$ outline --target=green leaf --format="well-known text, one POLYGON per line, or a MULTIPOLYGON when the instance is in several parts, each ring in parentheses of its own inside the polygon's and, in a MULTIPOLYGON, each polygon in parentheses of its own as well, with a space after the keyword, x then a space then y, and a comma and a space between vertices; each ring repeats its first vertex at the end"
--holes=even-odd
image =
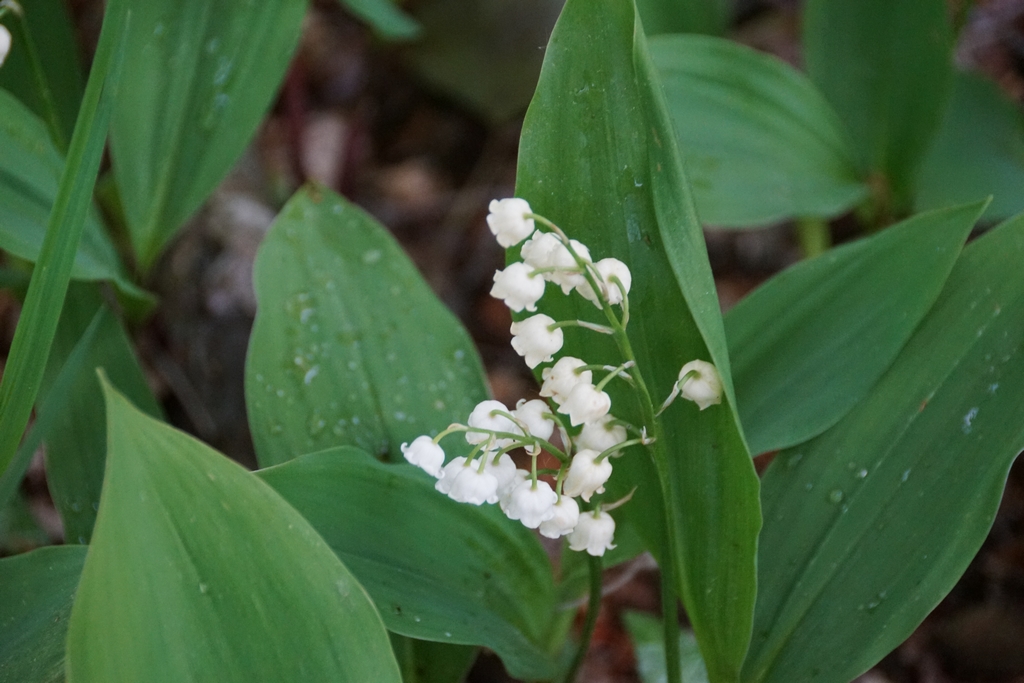
POLYGON ((881 173, 891 186, 897 204, 909 202, 916 172, 942 119, 952 75, 952 29, 945 0, 921 0, 914 2, 892 2, 888 0, 808 0, 803 15, 804 60, 809 74, 849 128, 862 173, 881 173))
POLYGON ((201 204, 238 158, 272 101, 296 45, 307 3, 303 0, 265 0, 255 3, 238 0, 211 3, 206 0, 132 0, 133 13, 126 59, 130 65, 121 84, 112 125, 112 149, 115 175, 129 226, 131 240, 143 270, 150 269, 166 243, 201 204))
MULTIPOLYGON (((626 612, 623 617, 632 642, 637 663, 638 674, 642 683, 668 683, 665 661, 664 633, 661 620, 645 613, 637 612, 626 612)), ((708 683, 707 672, 692 632, 685 631, 680 633, 679 646, 682 669, 682 681, 686 683, 708 683)))
POLYGON ((421 32, 419 24, 400 9, 393 0, 340 0, 343 5, 353 14, 361 19, 371 26, 376 34, 382 38, 394 40, 404 40, 417 37, 421 32))
POLYGON ((119 0, 113 0, 103 25, 82 107, 71 142, 67 163, 61 175, 45 235, 32 276, 0 384, 0 473, 6 474, 16 453, 44 374, 45 365, 58 323, 62 303, 68 288, 76 255, 91 202, 91 195, 104 147, 114 89, 117 84, 124 52, 124 30, 128 13, 119 0))
POLYGON ((493 124, 501 125, 520 115, 528 104, 535 87, 543 56, 542 46, 547 38, 563 0, 425 0, 416 3, 415 17, 423 27, 423 38, 407 48, 405 55, 412 67, 422 78, 480 114, 493 124))
MULTIPOLYGON (((81 67, 78 44, 64 0, 32 0, 20 3, 23 22, 8 13, 4 23, 11 29, 14 39, 14 46, 0 70, 0 88, 8 91, 28 106, 40 119, 47 121, 53 142, 61 152, 65 152, 71 138, 84 88, 83 72, 81 67), (39 61, 33 69, 33 56, 39 61), (22 28, 28 32, 27 43, 22 28)), ((7 118, 0 113, 0 122, 7 118)))
POLYGON ((160 409, 149 388, 123 328, 117 318, 103 305, 64 363, 55 384, 61 387, 59 391, 51 391, 37 409, 36 428, 46 425, 41 437, 46 445, 47 484, 62 519, 66 538, 86 544, 91 536, 102 485, 106 450, 106 433, 103 398, 95 368, 103 368, 113 384, 151 416, 160 418, 160 409))
POLYGON ((32 552, 0 560, 0 683, 62 683, 64 679, 65 639, 74 595, 86 556, 86 547, 69 545, 43 548, 32 552))
MULTIPOLYGON (((521 141, 516 194, 589 247, 595 260, 611 256, 626 262, 632 272, 630 337, 643 377, 657 403, 669 394, 682 364, 695 358, 713 359, 732 392, 725 338, 700 228, 696 221, 657 80, 630 2, 569 0, 551 38, 537 92, 526 118, 521 141)), ((655 455, 667 470, 657 473, 643 450, 634 448, 616 463, 607 500, 638 486, 635 498, 620 510, 640 527, 657 555, 676 564, 680 591, 715 681, 735 680, 747 646, 754 595, 754 560, 759 523, 756 476, 737 425, 731 394, 724 404, 700 414, 691 402, 677 402, 663 416, 655 455), (665 526, 658 475, 671 496, 672 517, 665 526), (677 529, 672 558, 665 550, 665 529, 677 529)), ((621 363, 612 343, 587 329, 567 328, 563 353, 584 358, 589 363, 621 363)), ((592 304, 550 293, 541 301, 545 312, 557 320, 597 318, 592 304)), ((641 415, 630 390, 611 384, 614 414, 637 423, 641 415)))
POLYGON ((258 473, 316 528, 374 599, 387 627, 393 632, 425 640, 486 646, 497 652, 513 676, 530 679, 549 678, 556 674, 547 635, 554 615, 554 589, 548 557, 532 533, 508 519, 494 506, 477 507, 456 503, 434 490, 432 477, 408 465, 384 465, 358 449, 345 447, 309 455, 258 473))
POLYGON ((937 135, 924 161, 915 196, 915 209, 922 210, 993 196, 993 200, 982 218, 989 220, 1004 219, 1024 209, 1024 118, 1019 105, 1010 99, 990 80, 968 73, 958 73, 955 78, 950 104, 937 135))
POLYGON ((200 442, 141 413, 104 381, 109 446, 106 475, 98 517, 71 617, 67 645, 67 680, 112 683, 142 681, 376 681, 397 683, 401 679, 382 622, 364 590, 305 519, 262 481, 200 442))
POLYGON ((642 21, 645 32, 648 36, 673 33, 690 33, 716 35, 723 35, 729 26, 733 9, 731 0, 636 0, 636 6, 642 21))
POLYGON ((0 544, 0 554, 4 555, 22 553, 51 543, 48 534, 42 530, 35 519, 23 493, 16 490, 13 495, 5 499, 0 498, 0 544))
POLYGON ((752 453, 763 453, 807 441, 836 423, 863 398, 896 357, 938 295, 985 203, 977 203, 918 215, 873 236, 833 249, 818 257, 795 264, 754 291, 731 310, 725 319, 740 411, 752 453))
POLYGON ((1019 265, 1024 259, 1024 218, 1014 218, 965 248, 937 302, 873 392, 834 427, 811 442, 780 453, 762 481, 765 522, 759 559, 759 591, 753 642, 744 671, 744 681, 812 681, 845 683, 866 670, 907 637, 953 586, 980 547, 994 518, 1011 462, 1024 446, 1024 417, 1019 390, 1024 384, 1024 281, 1019 276, 1019 265))
MULTIPOLYGON (((53 144, 43 122, 9 93, 0 89, 0 247, 18 257, 34 263, 40 255, 48 218, 54 203, 65 162, 53 144)), ((137 296, 142 294, 130 280, 113 246, 98 220, 96 211, 90 205, 85 218, 85 224, 70 276, 77 280, 112 280, 125 293, 137 296)))
POLYGON ((868 188, 860 182, 849 137, 840 119, 807 77, 780 60, 728 40, 696 35, 667 35, 650 40, 651 55, 661 77, 677 137, 702 223, 725 227, 753 227, 793 217, 831 216, 844 212, 865 197, 868 188))
POLYGON ((326 189, 310 188, 298 192, 280 212, 258 253, 254 278, 259 306, 250 342, 246 372, 246 402, 258 459, 263 466, 284 462, 298 455, 339 445, 350 445, 401 460, 399 445, 425 433, 435 434, 454 421, 464 421, 475 405, 486 397, 483 371, 468 334, 434 295, 392 237, 369 215, 326 189))
POLYGON ((390 633, 392 647, 401 669, 403 683, 460 683, 464 680, 479 652, 479 648, 413 639, 390 633))

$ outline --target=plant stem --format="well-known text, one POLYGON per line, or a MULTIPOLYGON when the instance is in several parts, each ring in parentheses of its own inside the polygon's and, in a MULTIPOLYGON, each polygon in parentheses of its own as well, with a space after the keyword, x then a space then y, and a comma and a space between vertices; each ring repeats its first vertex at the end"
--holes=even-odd
POLYGON ((826 252, 831 246, 831 235, 827 224, 824 220, 816 218, 801 218, 796 221, 797 232, 802 251, 805 258, 812 258, 826 252))
POLYGON ((672 561, 664 561, 661 570, 661 594, 663 617, 663 637, 664 641, 667 683, 683 683, 679 644, 680 636, 680 629, 677 611, 677 594, 675 588, 675 578, 672 569, 672 561))
POLYGON ((589 598, 586 619, 581 635, 580 644, 572 663, 564 679, 565 683, 574 683, 587 653, 596 624, 597 617, 600 609, 602 594, 602 574, 603 568, 601 558, 588 555, 589 585, 589 598))

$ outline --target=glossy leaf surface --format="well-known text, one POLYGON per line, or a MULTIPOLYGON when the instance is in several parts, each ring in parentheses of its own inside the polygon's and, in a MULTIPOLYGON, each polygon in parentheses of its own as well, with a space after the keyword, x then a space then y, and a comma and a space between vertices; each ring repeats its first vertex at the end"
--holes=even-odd
POLYGON ((837 215, 864 198, 867 188, 860 182, 849 136, 838 116, 808 78, 782 61, 729 40, 695 35, 664 35, 650 40, 651 54, 663 83, 668 105, 701 221, 716 227, 752 227, 794 217, 837 215))
MULTIPOLYGON (((34 262, 38 257, 42 244, 50 211, 56 196, 65 161, 54 146, 43 122, 9 93, 0 89, 0 210, 0 248, 20 258, 34 262)), ((98 221, 95 211, 90 208, 71 274, 75 280, 111 280, 128 293, 137 291, 128 278, 112 244, 98 221)))
MULTIPOLYGON (((689 197, 661 94, 630 1, 604 0, 598 3, 569 0, 551 38, 538 88, 526 118, 521 142, 516 194, 590 248, 593 258, 615 257, 628 264, 632 272, 630 340, 651 395, 658 404, 668 395, 682 364, 694 358, 714 359, 731 388, 725 342, 703 241, 689 197)), ((676 402, 661 418, 660 458, 673 513, 666 526, 659 481, 647 453, 636 447, 615 463, 608 500, 639 486, 635 498, 619 510, 640 526, 660 559, 666 561, 665 529, 676 529, 675 562, 681 569, 678 585, 715 681, 734 680, 746 649, 754 594, 754 558, 759 520, 756 477, 738 429, 731 399, 701 414, 691 402, 676 402)), ((562 353, 581 357, 589 363, 621 363, 611 341, 587 329, 567 328, 562 353)), ((579 318, 602 322, 591 303, 550 291, 540 304, 556 320, 579 318)), ((610 384, 614 414, 638 423, 641 412, 633 395, 624 385, 610 384)))
POLYGON ((983 542, 996 512, 1011 462, 1024 446, 1024 415, 1019 392, 1024 383, 1024 281, 1017 275, 1024 255, 1024 220, 1018 217, 966 246, 935 305, 873 392, 834 427, 810 442, 779 453, 763 479, 765 525, 759 558, 759 594, 751 652, 744 670, 744 681, 813 681, 845 683, 869 668, 908 636, 953 586, 983 542))
POLYGON ((139 412, 106 383, 108 458, 100 509, 72 613, 68 637, 68 680, 72 682, 187 681, 378 681, 396 683, 401 679, 382 622, 365 591, 306 520, 259 479, 198 441, 139 412))
POLYGON ((0 560, 0 683, 59 683, 64 681, 65 640, 72 603, 86 555, 85 546, 68 545, 42 548, 28 553, 0 560))
POLYGON ((255 283, 259 307, 249 347, 246 374, 246 401, 258 459, 265 466, 283 462, 301 454, 340 445, 354 445, 374 454, 402 458, 399 445, 425 433, 435 434, 455 421, 464 422, 474 406, 486 397, 482 369, 470 338, 452 314, 438 301, 399 246, 371 216, 325 189, 311 188, 300 191, 282 210, 260 248, 255 267, 255 283))
POLYGON ((547 556, 533 534, 520 524, 507 519, 495 505, 478 507, 453 502, 433 488, 434 478, 408 465, 385 465, 355 448, 341 448, 305 456, 279 466, 258 473, 311 523, 369 592, 389 629, 395 633, 438 642, 484 645, 498 653, 513 676, 530 679, 549 678, 556 672, 547 641, 555 606, 551 569, 547 556))
POLYGON ((37 408, 36 427, 46 424, 42 439, 46 446, 47 484, 63 523, 65 538, 85 544, 90 539, 100 498, 107 445, 103 397, 95 369, 103 368, 112 384, 127 395, 149 415, 160 417, 160 409, 148 386, 125 332, 115 315, 103 304, 66 360, 54 384, 59 390, 51 391, 37 408))
POLYGON ((984 204, 974 204, 918 215, 875 235, 829 251, 814 259, 802 261, 772 278, 731 309, 725 319, 740 411, 752 453, 758 454, 804 442, 838 422, 865 395, 886 370, 938 296, 984 204))
POLYGON ((732 10, 732 0, 637 0, 636 5, 645 31, 648 36, 677 33, 686 33, 722 35, 729 26, 732 10))
POLYGON ((898 202, 908 202, 916 172, 939 125, 946 102, 952 74, 952 32, 945 0, 921 0, 914 2, 891 2, 887 0, 809 0, 804 9, 803 22, 804 57, 808 73, 849 128, 862 172, 884 174, 898 202))
POLYGON ((112 127, 112 147, 115 175, 136 254, 144 270, 152 265, 165 244, 200 205, 236 161, 271 102, 295 48, 307 3, 302 0, 228 0, 212 3, 205 0, 134 0, 125 76, 120 87, 112 127))
POLYGON ((984 198, 992 194, 992 201, 982 218, 990 220, 1005 219, 1024 209, 1024 118, 1019 105, 1011 100, 991 81, 969 73, 958 73, 955 79, 950 104, 937 135, 924 161, 915 196, 915 208, 920 211, 984 198))

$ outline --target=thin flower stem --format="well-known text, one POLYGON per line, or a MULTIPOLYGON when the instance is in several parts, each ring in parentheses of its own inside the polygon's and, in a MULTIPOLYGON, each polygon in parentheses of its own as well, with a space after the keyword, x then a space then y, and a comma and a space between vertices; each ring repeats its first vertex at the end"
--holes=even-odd
POLYGON ((556 322, 548 326, 549 332, 559 328, 570 327, 579 327, 600 333, 610 335, 614 334, 614 329, 610 327, 581 320, 566 320, 556 322))
POLYGON ((587 653, 595 627, 601 603, 602 591, 602 564, 601 557, 588 556, 589 584, 589 599, 585 623, 580 638, 580 644, 572 663, 564 679, 565 683, 574 683, 587 653))
POLYGON ((671 569, 672 561, 663 562, 661 577, 661 589, 663 620, 663 632, 666 666, 666 680, 671 683, 683 683, 681 663, 679 647, 680 629, 677 611, 677 597, 674 577, 671 569))

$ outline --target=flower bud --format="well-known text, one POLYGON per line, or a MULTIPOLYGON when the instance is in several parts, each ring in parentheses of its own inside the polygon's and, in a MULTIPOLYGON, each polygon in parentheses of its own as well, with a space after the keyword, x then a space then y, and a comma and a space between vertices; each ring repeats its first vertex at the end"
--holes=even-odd
POLYGON ((585 513, 581 515, 574 530, 569 536, 570 549, 578 551, 584 550, 592 556, 603 556, 605 550, 616 547, 611 542, 614 536, 615 526, 614 519, 607 513, 600 510, 593 513, 585 513))
MULTIPOLYGON (((573 288, 579 286, 585 279, 581 272, 579 265, 564 243, 555 234, 538 232, 522 246, 521 255, 526 263, 536 269, 555 269, 544 274, 544 278, 560 286, 564 294, 569 294, 573 288)), ((586 263, 591 263, 591 256, 588 248, 576 240, 569 239, 569 243, 577 255, 586 263)))
POLYGON ((497 482, 497 488, 495 494, 486 501, 491 504, 497 503, 503 490, 512 484, 515 479, 517 470, 514 461, 506 452, 495 459, 494 455, 489 453, 484 456, 486 458, 484 471, 493 475, 497 482))
POLYGON ((536 302, 543 296, 545 288, 545 281, 540 275, 533 275, 534 271, 526 264, 521 262, 511 263, 504 271, 496 271, 493 279, 495 283, 490 291, 491 296, 502 299, 507 307, 512 311, 519 312, 525 309, 529 311, 536 311, 536 302))
POLYGON ((1 67, 10 51, 12 43, 12 36, 6 26, 0 25, 0 65, 1 67))
POLYGON ((626 429, 622 425, 613 424, 614 416, 608 414, 598 420, 584 423, 581 433, 573 440, 579 449, 590 449, 600 453, 613 448, 627 439, 626 429))
POLYGON ((576 501, 567 495, 562 495, 553 507, 554 516, 540 525, 539 530, 542 535, 548 538, 557 538, 572 533, 580 517, 579 507, 576 501))
MULTIPOLYGON (((622 262, 613 258, 606 258, 595 263, 594 267, 597 272, 597 280, 603 296, 610 305, 618 305, 622 303, 624 298, 622 289, 611 280, 614 275, 619 281, 627 294, 631 285, 631 274, 628 267, 622 262)), ((584 278, 584 282, 577 287, 577 291, 586 299, 594 303, 600 309, 601 303, 590 284, 584 278)))
POLYGON ((509 198, 498 200, 492 200, 489 205, 489 214, 486 219, 490 230, 495 236, 499 244, 506 249, 519 243, 531 235, 535 228, 534 219, 526 218, 524 214, 533 213, 527 201, 520 198, 509 198))
POLYGON ((454 501, 478 505, 482 505, 492 499, 496 500, 497 480, 494 475, 486 471, 480 472, 477 465, 473 463, 468 466, 463 466, 452 483, 448 496, 454 501))
POLYGON ((700 360, 694 360, 687 363, 681 368, 676 385, 682 397, 695 402, 701 411, 713 404, 720 404, 723 390, 721 379, 717 370, 713 364, 700 360), (690 377, 686 377, 689 373, 693 373, 690 377))
POLYGON ((541 397, 550 397, 556 404, 561 405, 577 384, 592 384, 592 371, 586 370, 577 373, 576 370, 587 365, 581 359, 569 356, 563 356, 553 366, 542 371, 543 383, 540 392, 541 397))
MULTIPOLYGON (((467 421, 469 427, 494 432, 503 432, 520 433, 520 429, 510 418, 503 414, 510 412, 504 404, 495 400, 485 400, 477 405, 471 413, 467 421)), ((465 434, 466 441, 471 444, 478 444, 483 443, 492 438, 490 434, 482 432, 468 431, 465 434)), ((498 448, 502 448, 512 443, 512 439, 506 438, 495 439, 495 444, 498 448)))
POLYGON ((405 459, 410 463, 422 469, 436 478, 441 477, 441 469, 444 463, 445 455, 443 449, 428 436, 424 435, 416 438, 411 445, 402 442, 400 447, 405 459))
POLYGON ((550 317, 543 314, 538 314, 521 321, 512 323, 511 328, 513 338, 511 343, 514 349, 519 355, 523 356, 528 367, 533 368, 543 362, 550 362, 553 358, 553 354, 560 350, 563 344, 563 331, 559 328, 549 329, 556 322, 550 317))
POLYGON ((526 426, 529 434, 538 439, 547 440, 551 437, 555 425, 554 421, 550 416, 550 408, 544 401, 537 399, 527 401, 521 398, 512 414, 526 426))
POLYGON ((456 477, 463 469, 467 459, 463 455, 455 458, 441 469, 438 480, 435 484, 435 489, 440 492, 446 495, 449 493, 456 477))
POLYGON ((567 475, 563 483, 563 494, 571 497, 580 496, 585 501, 589 502, 593 494, 605 492, 604 485, 612 475, 612 465, 607 457, 600 462, 594 462, 600 452, 586 449, 578 452, 573 458, 567 475))
POLYGON ((575 386, 562 404, 558 407, 558 412, 569 415, 571 424, 575 426, 600 419, 609 412, 611 404, 610 397, 603 391, 598 390, 594 385, 580 383, 575 386))
POLYGON ((505 513, 510 519, 518 520, 528 528, 535 529, 555 515, 554 505, 558 497, 547 482, 527 480, 518 485, 512 492, 505 513))
POLYGON ((516 469, 513 476, 512 480, 502 488, 498 490, 499 502, 500 509, 507 515, 508 508, 511 503, 511 495, 518 486, 526 481, 531 480, 531 472, 521 469, 516 469))

